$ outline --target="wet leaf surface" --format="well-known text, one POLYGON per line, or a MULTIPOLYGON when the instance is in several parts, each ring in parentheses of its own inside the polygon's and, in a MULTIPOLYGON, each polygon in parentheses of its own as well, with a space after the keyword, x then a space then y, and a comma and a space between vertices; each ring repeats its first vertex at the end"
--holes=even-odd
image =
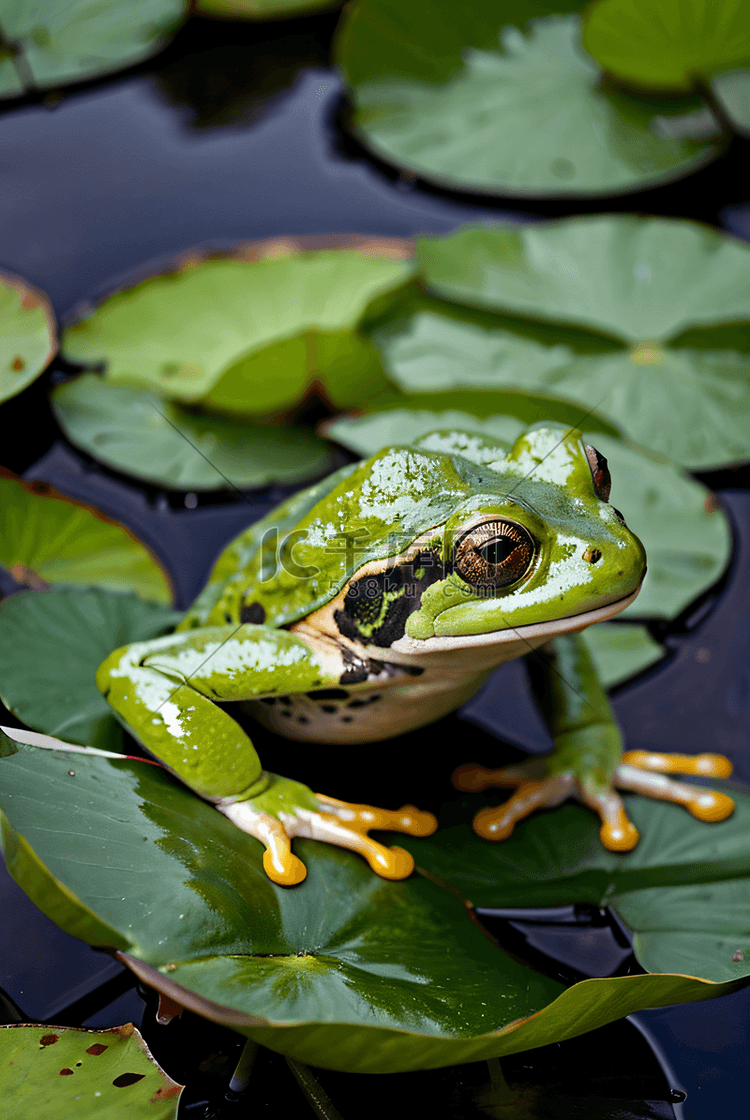
POLYGON ((307 840, 297 847, 309 870, 307 881, 293 891, 273 886, 260 869, 260 846, 159 769, 144 762, 23 746, 2 759, 3 841, 8 867, 34 901, 65 929, 96 944, 117 947, 137 974, 185 1006, 236 1028, 268 1046, 312 1064, 361 1072, 383 1072, 454 1064, 532 1047, 575 1035, 647 1005, 708 998, 729 989, 680 976, 639 976, 587 981, 567 990, 510 958, 475 927, 460 900, 430 880, 418 877, 394 884, 379 880, 356 855, 307 840))

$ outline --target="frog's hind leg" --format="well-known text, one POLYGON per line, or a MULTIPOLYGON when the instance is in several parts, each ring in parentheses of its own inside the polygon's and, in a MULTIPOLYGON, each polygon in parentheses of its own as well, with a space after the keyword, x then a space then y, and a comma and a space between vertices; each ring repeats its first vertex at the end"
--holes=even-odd
POLYGON ((621 763, 615 768, 614 781, 619 788, 635 791, 653 798, 681 804, 697 819, 713 823, 729 818, 734 809, 734 801, 728 795, 668 778, 665 773, 696 774, 727 778, 732 772, 732 763, 722 755, 702 755, 694 756, 659 754, 642 751, 632 751, 625 754, 621 763))
POLYGON ((519 820, 528 816, 537 809, 556 806, 575 793, 575 785, 572 776, 565 774, 554 774, 543 778, 546 768, 543 759, 531 759, 526 762, 494 770, 486 769, 476 764, 468 764, 460 767, 451 775, 454 786, 460 790, 476 792, 489 787, 516 787, 515 793, 503 804, 498 807, 488 807, 475 814, 472 827, 477 834, 487 840, 503 840, 510 836, 519 820))

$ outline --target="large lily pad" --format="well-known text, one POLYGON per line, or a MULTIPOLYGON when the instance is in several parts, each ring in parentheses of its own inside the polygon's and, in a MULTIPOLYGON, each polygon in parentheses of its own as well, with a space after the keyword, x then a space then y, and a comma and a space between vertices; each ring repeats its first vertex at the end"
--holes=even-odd
POLYGON ((25 482, 12 477, 0 477, 0 506, 3 528, 0 538, 0 564, 10 570, 19 583, 34 585, 37 579, 50 584, 99 586, 118 591, 134 591, 142 597, 164 603, 171 602, 171 589, 167 577, 145 546, 120 525, 92 508, 76 503, 42 483, 25 482))
POLYGON ((350 85, 354 103, 353 128, 360 139, 379 156, 448 187, 527 196, 580 195, 625 192, 684 175, 716 156, 721 143, 719 127, 700 99, 659 100, 636 97, 602 84, 602 70, 580 47, 581 21, 578 14, 547 14, 577 12, 581 5, 560 0, 558 4, 518 3, 499 7, 490 0, 480 0, 464 12, 439 0, 416 0, 405 8, 396 0, 362 0, 345 11, 337 44, 337 59, 350 85))
POLYGON ((260 868, 260 845, 157 768, 139 761, 16 745, 5 737, 1 787, 3 843, 8 867, 30 896, 65 930, 98 945, 117 947, 131 967, 178 1001, 300 1060, 353 1072, 386 1072, 459 1063, 512 1052, 574 1036, 641 1007, 715 996, 733 988, 681 976, 643 976, 587 981, 568 990, 509 958, 478 931, 458 899, 431 881, 416 877, 394 884, 378 879, 354 854, 306 840, 298 844, 309 871, 307 881, 290 891, 272 885, 260 868))
MULTIPOLYGON (((726 791, 735 801, 735 813, 723 822, 708 824, 693 819, 680 805, 627 795, 627 810, 640 833, 640 841, 630 853, 612 853, 602 848, 597 817, 582 806, 568 804, 551 812, 537 814, 518 825, 510 839, 494 844, 481 841, 466 824, 439 831, 429 841, 406 840, 403 845, 413 852, 419 866, 444 879, 482 908, 551 906, 580 902, 612 908, 632 931, 634 952, 643 967, 652 972, 677 971, 718 982, 750 975, 750 944, 746 914, 750 901, 750 795, 745 789, 713 780, 710 787, 726 791)), ((472 810, 481 808, 481 798, 472 799, 472 810)))
POLYGON ((99 664, 115 649, 127 643, 152 638, 175 626, 183 615, 156 604, 143 602, 135 597, 94 589, 31 592, 15 595, 0 604, 0 696, 4 704, 30 728, 64 738, 69 742, 118 750, 122 742, 122 731, 110 708, 96 686, 94 677, 99 664))
POLYGON ((54 389, 50 401, 59 424, 71 442, 107 465, 132 476, 170 488, 186 490, 211 490, 260 487, 271 482, 294 483, 324 473, 331 460, 327 445, 304 427, 254 425, 245 421, 198 413, 164 400, 152 392, 107 382, 95 374, 85 374, 54 389))
POLYGON ((52 309, 46 296, 18 278, 0 272, 0 402, 9 399, 27 387, 48 365, 57 350, 56 328, 52 309))
POLYGON ((377 354, 370 342, 355 330, 369 302, 402 284, 414 269, 410 261, 380 258, 361 251, 324 250, 299 253, 280 243, 279 249, 261 259, 222 259, 192 260, 179 271, 152 278, 109 297, 92 315, 64 330, 62 344, 66 356, 77 361, 103 363, 108 381, 147 388, 170 400, 201 404, 225 414, 259 417, 293 407, 317 384, 338 407, 354 403, 384 385, 377 354))
MULTIPOLYGON (((440 295, 504 314, 496 332, 456 322, 449 345, 440 338, 441 360, 460 368, 460 330, 475 367, 483 365, 482 386, 495 376, 498 388, 528 388, 577 400, 614 422, 633 440, 693 469, 708 469, 750 457, 750 346, 744 325, 750 316, 750 248, 724 235, 689 222, 602 215, 561 221, 515 231, 490 228, 465 230, 448 238, 421 241, 418 256, 429 286, 440 295), (551 322, 564 327, 571 360, 566 366, 561 346, 546 367, 530 355, 523 365, 502 358, 511 348, 508 332, 534 341, 538 324, 543 331, 538 340, 548 342, 551 322)), ((425 323, 419 323, 417 358, 424 363, 425 323)), ((459 377, 464 388, 473 382, 473 374, 466 368, 459 377)), ((429 333, 438 334, 437 324, 428 321, 429 333)))
POLYGON ((188 5, 185 0, 129 0, 125 4, 115 0, 0 0, 0 97, 12 97, 41 88, 97 77, 136 63, 160 50, 185 17, 188 5))
POLYGON ((604 70, 630 85, 650 89, 689 92, 704 83, 715 73, 750 61, 750 10, 744 0, 600 0, 587 8, 584 19, 583 45, 604 70))
POLYGON ((182 1087, 172 1080, 153 1059, 139 1031, 131 1024, 102 1031, 37 1024, 0 1025, 0 1081, 3 1087, 3 1102, 9 1115, 33 1117, 37 1120, 54 1120, 68 1112, 79 1120, 121 1120, 126 1115, 131 1120, 175 1120, 182 1087))

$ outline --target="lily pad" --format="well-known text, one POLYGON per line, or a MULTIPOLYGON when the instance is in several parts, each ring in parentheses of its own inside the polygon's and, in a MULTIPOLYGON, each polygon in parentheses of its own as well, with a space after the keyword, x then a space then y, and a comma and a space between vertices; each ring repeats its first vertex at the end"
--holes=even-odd
POLYGON ((271 20, 304 15, 308 13, 334 9, 341 6, 340 0, 195 0, 195 10, 202 15, 230 19, 271 20))
POLYGON ((187 0, 129 0, 124 4, 116 0, 3 0, 0 4, 0 97, 13 97, 42 88, 93 78, 133 65, 161 50, 187 14, 187 0))
POLYGON ((605 688, 611 688, 665 659, 667 655, 665 648, 650 635, 646 627, 638 624, 605 623, 595 624, 582 632, 581 636, 593 660, 600 681, 605 688))
POLYGON ((639 97, 603 85, 601 68, 582 50, 580 5, 563 1, 557 4, 517 3, 499 8, 489 0, 480 0, 464 13, 440 0, 416 0, 405 8, 396 0, 361 0, 344 12, 335 57, 352 89, 354 133, 374 154, 448 188, 533 197, 622 193, 677 178, 712 160, 723 144, 719 126, 700 98, 660 99, 639 97))
MULTIPOLYGON (((750 457, 750 348, 745 324, 750 316, 750 248, 722 234, 688 222, 620 216, 597 216, 560 221, 514 231, 491 228, 466 229, 451 237, 420 242, 418 256, 428 284, 438 295, 502 313, 497 332, 456 323, 449 347, 439 338, 441 361, 460 368, 460 327, 474 365, 487 364, 482 386, 495 374, 498 387, 546 392, 581 402, 617 424, 632 439, 692 469, 709 469, 750 457), (547 342, 551 322, 567 328, 565 341, 572 358, 565 366, 563 347, 547 363, 526 360, 523 379, 514 374, 514 362, 498 360, 509 347, 508 332, 533 340, 538 326, 545 330, 538 340, 547 342), (578 324, 579 344, 570 325, 578 324)), ((424 323, 418 323, 420 334, 411 340, 424 367, 424 323)), ((472 371, 463 368, 459 382, 465 387, 472 382, 472 371)), ((432 335, 439 334, 435 322, 428 322, 432 335)))
POLYGON ((430 289, 445 298, 525 318, 588 328, 632 346, 645 342, 664 343, 693 328, 745 322, 750 318, 750 245, 711 228, 681 219, 643 218, 632 215, 594 215, 547 222, 517 228, 469 227, 445 237, 423 239, 417 243, 418 263, 430 289))
MULTIPOLYGON (((626 794, 627 812, 640 832, 640 840, 632 852, 614 853, 602 848, 597 817, 585 807, 569 803, 548 813, 536 814, 519 824, 510 838, 497 844, 484 842, 473 833, 468 823, 441 830, 431 839, 417 842, 410 838, 402 845, 414 853, 418 866, 440 877, 469 898, 481 909, 550 906, 579 902, 612 908, 633 934, 633 949, 641 965, 650 972, 679 972, 717 982, 750 975, 750 942, 747 931, 747 908, 750 903, 750 792, 734 784, 712 780, 710 786, 728 793, 735 801, 735 813, 725 821, 709 825, 693 818, 679 805, 626 794)), ((481 798, 471 798, 471 812, 481 807, 481 798)), ((692 777, 691 783, 709 784, 692 777)))
POLYGON ((132 476, 170 488, 193 491, 259 487, 271 482, 294 483, 322 474, 330 464, 330 453, 326 444, 305 427, 261 426, 213 415, 197 413, 164 400, 152 392, 106 382, 96 374, 83 374, 78 378, 55 388, 50 398, 59 425, 71 442, 107 465, 132 476))
POLYGON ((121 1120, 125 1114, 131 1120, 172 1120, 176 1117, 182 1086, 173 1081, 154 1060, 137 1028, 130 1024, 100 1031, 43 1024, 24 1024, 0 1026, 0 1078, 3 1088, 3 1101, 10 1115, 34 1117, 38 1120, 55 1120, 66 1111, 80 1120, 121 1120))
POLYGON ((183 615, 157 604, 102 590, 55 590, 47 592, 28 592, 15 595, 0 604, 0 696, 5 706, 29 727, 51 735, 64 736, 67 742, 118 750, 123 740, 120 726, 94 681, 96 669, 114 649, 127 643, 152 638, 174 627, 183 615))
POLYGON ((237 416, 263 416, 293 407, 316 385, 339 407, 351 404, 384 386, 376 350, 356 329, 370 301, 403 284, 414 269, 410 261, 377 258, 360 251, 332 250, 298 252, 282 247, 277 254, 254 260, 222 259, 193 260, 177 272, 154 277, 108 298, 88 318, 65 329, 62 339, 65 356, 76 361, 103 364, 109 382, 151 389, 163 397, 185 403, 201 402, 206 408, 237 416))
POLYGON ((297 843, 310 872, 304 884, 289 891, 272 885, 260 869, 260 845, 157 768, 139 761, 23 746, 5 738, 1 788, 3 846, 10 871, 38 905, 65 930, 95 944, 114 946, 137 973, 187 1007, 229 1025, 269 1047, 311 1064, 357 1072, 389 1072, 446 1065, 514 1052, 580 1034, 641 1007, 706 998, 732 990, 735 984, 710 984, 684 976, 639 976, 587 981, 568 990, 516 962, 482 935, 454 894, 419 876, 396 884, 379 880, 354 854, 306 840, 297 843))
POLYGON ((51 306, 46 296, 19 278, 0 272, 0 402, 15 396, 30 384, 47 366, 57 350, 56 326, 51 306))
POLYGON ((143 598, 167 604, 173 598, 167 576, 147 549, 121 525, 94 509, 72 501, 43 483, 27 482, 11 477, 0 477, 0 507, 3 529, 0 539, 0 565, 10 570, 17 582, 34 584, 34 577, 48 584, 98 586, 121 592, 134 591, 143 598))
POLYGON ((744 0, 600 0, 587 9, 584 16, 583 45, 605 71, 632 86, 665 91, 690 91, 705 83, 714 72, 728 69, 750 61, 750 11, 744 0))
POLYGON ((711 90, 715 99, 734 130, 745 136, 750 136, 750 69, 741 69, 722 72, 714 75, 711 81, 711 90))

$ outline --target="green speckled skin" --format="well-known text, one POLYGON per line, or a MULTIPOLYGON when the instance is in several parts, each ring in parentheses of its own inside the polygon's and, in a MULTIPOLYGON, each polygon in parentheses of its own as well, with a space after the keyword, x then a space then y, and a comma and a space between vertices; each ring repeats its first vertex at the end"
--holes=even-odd
MULTIPOLYGON (((272 786, 278 793, 277 811, 289 812, 289 791, 265 774, 247 733, 213 701, 296 696, 334 688, 344 680, 335 665, 357 653, 356 642, 311 627, 311 618, 342 595, 363 566, 401 556, 416 542, 440 558, 442 576, 425 586, 401 633, 416 646, 432 638, 483 637, 521 627, 570 617, 572 630, 577 615, 626 598, 638 588, 646 567, 643 549, 613 508, 598 496, 580 433, 549 427, 528 430, 508 452, 499 442, 467 432, 435 432, 409 447, 388 447, 365 462, 346 467, 314 487, 297 494, 242 535, 220 555, 207 586, 174 635, 116 650, 99 669, 96 681, 123 722, 149 750, 203 797, 254 800, 264 812, 275 813, 272 786), (452 565, 453 547, 469 527, 499 518, 525 527, 534 543, 533 561, 520 579, 491 593, 468 584, 452 565)), ((571 713, 569 694, 555 697, 565 736, 580 724, 571 713)), ((395 642, 403 696, 408 695, 407 656, 395 642)), ((596 685, 572 661, 571 670, 585 692, 596 685)), ((391 721, 384 716, 380 738, 392 735, 391 721)), ((315 801, 310 792, 297 795, 308 809, 315 801)), ((432 669, 431 688, 439 687, 439 670, 432 669)), ((613 720, 605 699, 604 722, 613 720)))

